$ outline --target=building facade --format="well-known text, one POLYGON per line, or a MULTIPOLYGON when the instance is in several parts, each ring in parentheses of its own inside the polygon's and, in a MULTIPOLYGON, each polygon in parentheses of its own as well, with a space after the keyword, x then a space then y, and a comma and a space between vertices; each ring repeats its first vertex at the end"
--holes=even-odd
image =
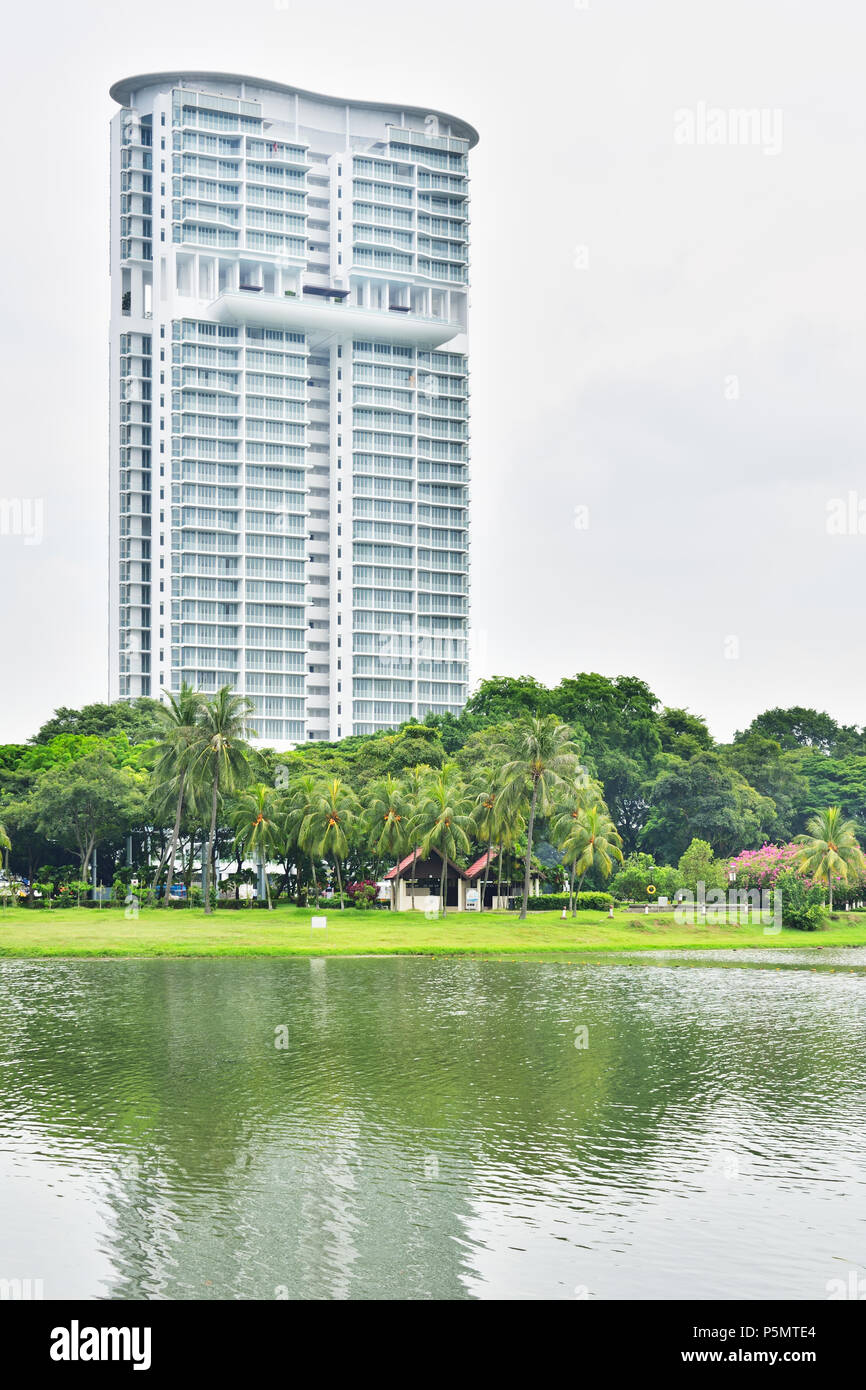
POLYGON ((134 77, 115 84, 111 143, 110 516, 110 698, 178 690, 183 680, 207 692, 227 683, 252 700, 259 740, 280 747, 380 730, 431 711, 459 713, 467 695, 469 575, 468 156, 478 137, 468 124, 439 112, 339 100, 228 73, 176 72, 134 77))

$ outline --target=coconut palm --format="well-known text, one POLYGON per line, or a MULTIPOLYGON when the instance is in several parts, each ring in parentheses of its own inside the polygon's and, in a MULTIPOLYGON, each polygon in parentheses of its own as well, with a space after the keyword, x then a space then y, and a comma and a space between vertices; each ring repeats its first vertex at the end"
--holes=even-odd
POLYGON ((189 775, 191 756, 196 733, 202 712, 204 697, 184 681, 179 693, 165 692, 168 705, 161 705, 157 713, 163 727, 159 751, 154 768, 155 785, 177 789, 176 812, 169 847, 158 868, 154 880, 155 886, 165 864, 167 864, 165 891, 163 905, 167 908, 169 904, 181 823, 185 801, 191 788, 189 775))
POLYGON ((287 841, 293 841, 301 852, 307 855, 310 861, 315 897, 318 904, 319 887, 316 869, 316 837, 313 824, 310 817, 318 797, 319 786, 317 778, 311 774, 304 774, 294 780, 290 786, 287 806, 284 816, 284 829, 287 841))
POLYGON ((279 841, 279 828, 273 790, 262 783, 258 783, 237 797, 232 819, 236 834, 236 842, 241 852, 258 861, 260 882, 264 880, 266 899, 269 912, 273 910, 267 873, 267 862, 279 841))
POLYGON ((570 865, 572 890, 575 877, 578 877, 577 888, 572 897, 572 915, 577 916, 577 901, 585 875, 593 869, 605 880, 611 876, 614 862, 623 863, 622 839, 606 809, 602 803, 596 802, 578 814, 576 818, 570 820, 566 833, 560 844, 566 862, 570 865))
POLYGON ((207 794, 210 801, 210 822, 206 856, 202 866, 205 914, 210 914, 213 910, 210 899, 208 872, 213 867, 217 813, 220 797, 229 794, 245 783, 249 775, 248 757, 253 753, 246 736, 251 733, 248 722, 253 706, 247 698, 233 693, 230 686, 225 685, 210 699, 203 703, 200 719, 196 726, 190 750, 189 766, 193 777, 207 794))
POLYGON ((427 789, 434 770, 428 764, 421 764, 406 771, 402 779, 402 784, 406 807, 406 825, 407 843, 413 846, 412 866, 410 884, 411 910, 415 910, 415 868, 418 856, 420 825, 423 819, 423 809, 427 800, 427 789))
POLYGON ((501 821, 501 790, 502 786, 501 767, 493 765, 482 768, 470 784, 469 792, 473 799, 473 829, 475 837, 481 843, 486 843, 485 867, 480 896, 479 911, 483 912, 487 886, 489 879, 492 846, 501 821))
MULTIPOLYGON (((576 777, 562 786, 557 793, 550 821, 550 831, 553 842, 561 847, 569 837, 582 816, 593 806, 599 806, 605 810, 601 785, 589 776, 584 769, 579 769, 576 777)), ((573 873, 570 877, 569 900, 569 910, 573 908, 574 878, 573 873)))
POLYGON ((802 847, 799 863, 803 871, 820 882, 826 882, 829 890, 829 909, 833 910, 833 884, 835 879, 847 882, 849 871, 864 871, 866 860, 856 837, 857 825, 853 820, 843 820, 840 806, 832 806, 820 811, 807 822, 806 833, 795 837, 795 843, 802 847))
POLYGON ((11 840, 4 825, 0 822, 0 853, 2 856, 4 875, 6 882, 4 894, 4 908, 6 904, 6 896, 9 891, 9 856, 12 847, 11 840))
POLYGON ((304 837, 312 852, 323 858, 330 856, 335 866, 341 911, 344 906, 341 866, 347 857, 359 810, 358 801, 351 789, 337 777, 318 784, 313 797, 311 806, 304 823, 304 837))
POLYGON ((446 884, 448 860, 468 853, 470 846, 469 834, 473 829, 473 802, 461 778, 456 764, 450 763, 433 773, 427 785, 426 796, 418 810, 417 827, 421 835, 421 851, 426 857, 433 848, 440 854, 442 865, 440 889, 440 905, 442 916, 447 915, 446 884))
POLYGON ((523 809, 519 804, 509 799, 508 795, 500 795, 497 810, 497 902, 501 903, 502 895, 502 880, 505 854, 513 851, 517 842, 526 829, 526 821, 523 809))
MULTIPOLYGON (((363 829, 371 855, 379 861, 387 857, 398 863, 406 850, 409 824, 409 807, 405 787, 390 774, 373 785, 368 794, 369 798, 363 818, 363 829)), ((396 880, 391 881, 392 906, 393 906, 396 880)))
POLYGON ((526 920, 529 893, 534 830, 537 813, 547 814, 553 803, 554 794, 567 782, 576 779, 580 768, 578 750, 573 740, 571 728, 553 715, 527 717, 518 728, 515 754, 503 768, 507 795, 522 805, 529 801, 529 817, 524 867, 524 888, 519 920, 526 920))

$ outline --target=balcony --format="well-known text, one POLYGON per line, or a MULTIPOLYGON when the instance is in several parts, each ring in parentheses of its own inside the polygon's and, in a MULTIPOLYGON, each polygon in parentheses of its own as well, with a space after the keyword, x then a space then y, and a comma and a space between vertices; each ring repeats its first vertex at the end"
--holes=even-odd
POLYGON ((416 313, 374 309, 342 302, 334 303, 316 295, 291 297, 263 291, 253 294, 233 290, 221 293, 208 308, 221 323, 281 328, 304 333, 309 336, 313 347, 323 346, 332 338, 352 337, 387 341, 428 349, 438 348, 465 331, 459 322, 425 317, 416 313))

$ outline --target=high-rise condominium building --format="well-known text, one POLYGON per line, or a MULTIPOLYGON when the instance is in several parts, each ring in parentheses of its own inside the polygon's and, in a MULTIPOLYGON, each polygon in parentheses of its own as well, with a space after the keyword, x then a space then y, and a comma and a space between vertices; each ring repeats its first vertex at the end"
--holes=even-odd
POLYGON ((464 121, 425 109, 346 101, 233 74, 169 71, 130 78, 110 89, 121 108, 111 123, 111 223, 110 696, 121 699, 179 689, 182 680, 209 692, 227 683, 253 701, 258 738, 277 746, 375 731, 428 712, 459 712, 467 695, 468 525, 468 155, 478 136, 464 121))

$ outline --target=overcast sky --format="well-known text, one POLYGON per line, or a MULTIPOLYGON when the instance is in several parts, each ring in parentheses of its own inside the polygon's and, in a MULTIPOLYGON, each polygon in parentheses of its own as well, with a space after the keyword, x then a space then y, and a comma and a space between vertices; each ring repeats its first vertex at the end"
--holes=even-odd
POLYGON ((110 82, 133 73, 184 67, 238 71, 334 95, 431 106, 467 118, 482 134, 472 158, 473 677, 530 673, 549 683, 580 670, 641 675, 664 701, 703 713, 720 739, 772 704, 812 704, 847 722, 866 723, 866 644, 861 640, 866 548, 864 384, 866 13, 856 0, 533 0, 438 0, 434 5, 406 0, 154 0, 145 8, 51 0, 8 10, 2 91, 5 188, 2 289, 3 430, 0 498, 42 501, 42 544, 0 533, 1 741, 25 740, 56 707, 106 698, 108 209, 110 82), (747 108, 762 118, 748 131, 728 115, 747 108))

